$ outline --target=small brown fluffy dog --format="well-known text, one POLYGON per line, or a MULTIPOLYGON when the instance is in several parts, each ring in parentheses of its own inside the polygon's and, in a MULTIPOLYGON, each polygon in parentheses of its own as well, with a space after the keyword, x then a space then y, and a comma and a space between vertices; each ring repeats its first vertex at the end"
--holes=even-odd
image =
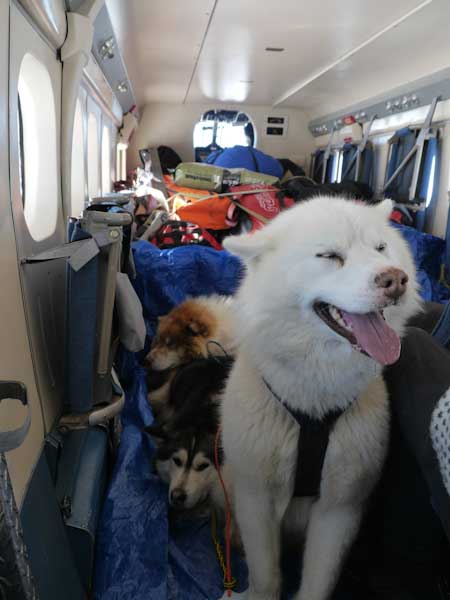
POLYGON ((211 355, 223 355, 224 351, 231 356, 233 355, 233 335, 234 321, 231 297, 215 295, 188 299, 182 303, 165 316, 160 317, 157 332, 150 351, 146 358, 146 365, 148 369, 148 375, 149 401, 157 417, 160 418, 167 404, 169 388, 177 367, 198 358, 205 358, 211 355))

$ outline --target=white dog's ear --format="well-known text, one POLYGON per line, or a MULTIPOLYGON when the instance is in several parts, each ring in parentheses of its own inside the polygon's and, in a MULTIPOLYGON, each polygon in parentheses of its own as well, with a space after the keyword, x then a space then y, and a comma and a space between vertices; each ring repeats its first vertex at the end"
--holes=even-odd
POLYGON ((229 252, 238 256, 245 260, 250 260, 258 257, 270 247, 270 243, 271 237, 266 228, 265 228, 254 233, 235 236, 231 236, 225 239, 223 243, 224 248, 229 251, 229 252))
POLYGON ((389 218, 394 206, 394 202, 390 199, 386 199, 381 202, 377 204, 375 208, 383 214, 386 219, 390 219, 389 218))

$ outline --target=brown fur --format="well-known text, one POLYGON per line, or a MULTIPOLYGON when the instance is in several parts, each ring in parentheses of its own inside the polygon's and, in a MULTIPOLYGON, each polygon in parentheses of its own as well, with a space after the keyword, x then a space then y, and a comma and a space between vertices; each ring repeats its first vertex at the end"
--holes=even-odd
POLYGON ((217 329, 217 319, 215 315, 204 307, 199 305, 195 300, 188 300, 175 308, 167 315, 160 318, 156 337, 153 342, 151 351, 149 355, 150 361, 154 363, 166 357, 171 352, 175 354, 166 368, 176 366, 190 361, 196 358, 207 357, 208 353, 207 342, 212 339, 217 329))
POLYGON ((149 369, 149 378, 152 371, 163 371, 169 369, 174 369, 168 375, 165 383, 149 393, 149 400, 154 411, 159 418, 164 411, 170 387, 170 382, 174 375, 176 368, 195 359, 207 357, 211 354, 222 354, 222 345, 228 353, 230 349, 229 340, 231 325, 225 320, 230 319, 226 307, 225 298, 216 296, 209 298, 200 298, 187 300, 176 307, 168 314, 159 318, 158 328, 149 353, 146 359, 146 363, 149 369), (210 344, 214 341, 221 345, 210 344))

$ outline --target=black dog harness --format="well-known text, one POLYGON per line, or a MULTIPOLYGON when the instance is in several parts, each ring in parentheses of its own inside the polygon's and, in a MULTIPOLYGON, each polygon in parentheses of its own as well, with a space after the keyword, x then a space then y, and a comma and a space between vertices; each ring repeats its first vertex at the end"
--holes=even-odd
POLYGON ((330 434, 337 420, 343 413, 345 409, 336 409, 325 414, 322 419, 314 418, 304 412, 290 409, 274 391, 266 380, 262 378, 265 385, 274 397, 286 409, 299 425, 301 430, 298 440, 297 461, 293 497, 319 496, 322 471, 330 434), (299 457, 306 457, 305 461, 299 457))

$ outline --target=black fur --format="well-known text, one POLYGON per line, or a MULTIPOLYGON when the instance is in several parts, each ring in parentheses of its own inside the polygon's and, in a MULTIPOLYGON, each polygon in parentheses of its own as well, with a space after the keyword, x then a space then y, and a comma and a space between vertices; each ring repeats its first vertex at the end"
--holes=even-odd
POLYGON ((214 437, 219 426, 219 407, 217 397, 223 390, 233 362, 230 357, 211 357, 204 359, 198 359, 180 367, 171 383, 168 402, 173 409, 173 417, 165 422, 152 424, 144 429, 151 435, 157 444, 156 459, 165 460, 180 448, 190 448, 195 437, 195 451, 200 450, 214 462, 214 437))

